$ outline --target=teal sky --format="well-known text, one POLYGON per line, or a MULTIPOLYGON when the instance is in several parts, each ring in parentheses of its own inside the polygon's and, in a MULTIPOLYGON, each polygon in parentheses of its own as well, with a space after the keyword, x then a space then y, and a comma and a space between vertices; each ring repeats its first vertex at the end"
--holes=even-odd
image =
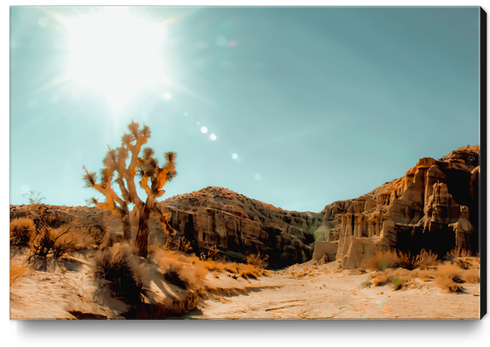
POLYGON ((28 203, 21 193, 30 190, 42 193, 47 204, 80 206, 97 193, 83 187, 83 164, 91 171, 99 171, 107 146, 119 147, 121 137, 131 119, 150 126, 153 134, 148 143, 162 160, 165 151, 178 152, 177 177, 166 185, 163 199, 211 186, 225 187, 246 196, 290 210, 319 212, 326 204, 363 195, 385 182, 401 176, 422 157, 439 158, 462 146, 479 144, 479 7, 431 8, 263 8, 131 7, 128 12, 132 19, 154 25, 156 62, 136 53, 140 43, 150 42, 154 34, 137 37, 119 36, 134 23, 128 19, 122 28, 109 21, 99 24, 104 7, 11 7, 10 29, 10 204, 28 203), (88 35, 83 47, 76 43, 70 23, 95 23, 100 25, 83 24, 79 33, 88 35), (115 50, 106 51, 115 41, 123 44, 120 56, 112 56, 115 50), (163 65, 162 76, 152 72, 152 63, 163 65), (73 75, 74 60, 80 68, 73 75), (137 89, 132 81, 140 77, 137 89), (80 21, 81 14, 90 21, 80 21))

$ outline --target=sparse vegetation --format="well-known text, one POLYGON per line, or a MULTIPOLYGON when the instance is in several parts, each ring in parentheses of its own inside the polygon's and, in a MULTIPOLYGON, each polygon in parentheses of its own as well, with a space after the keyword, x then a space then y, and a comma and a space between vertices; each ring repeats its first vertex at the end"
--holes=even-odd
POLYGON ((100 250, 95 253, 95 265, 94 272, 97 279, 102 282, 101 287, 107 286, 113 297, 134 306, 139 305, 142 301, 144 293, 143 284, 143 280, 145 276, 145 272, 143 266, 139 264, 135 255, 135 251, 134 247, 126 243, 118 243, 110 247, 100 250))
POLYGON ((21 195, 25 198, 28 198, 30 204, 40 204, 43 200, 47 199, 43 196, 42 197, 40 192, 30 191, 29 193, 25 193, 21 195))
POLYGON ((428 269, 429 267, 434 266, 437 264, 437 254, 432 253, 432 251, 427 252, 424 248, 416 257, 416 265, 422 270, 428 269))
POLYGON ((251 254, 246 257, 246 263, 260 269, 266 269, 268 266, 268 254, 263 257, 261 257, 260 253, 258 254, 251 254))
POLYGON ((445 264, 438 267, 437 275, 435 278, 434 283, 447 292, 462 292, 463 288, 462 283, 466 282, 461 278, 462 270, 456 266, 452 264, 445 264))
POLYGON ((368 269, 373 270, 383 271, 388 268, 392 268, 395 267, 399 264, 399 260, 396 251, 385 251, 383 252, 378 252, 366 261, 365 267, 368 269))
POLYGON ((36 232, 36 227, 32 219, 23 217, 24 218, 19 218, 15 219, 10 222, 10 241, 12 245, 17 246, 28 246, 31 238, 36 232))

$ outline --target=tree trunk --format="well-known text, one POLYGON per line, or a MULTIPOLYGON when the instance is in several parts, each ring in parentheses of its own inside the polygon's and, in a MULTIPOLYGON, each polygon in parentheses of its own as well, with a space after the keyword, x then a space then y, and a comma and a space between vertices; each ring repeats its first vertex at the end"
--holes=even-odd
POLYGON ((146 258, 148 255, 148 246, 149 224, 149 220, 152 208, 153 208, 155 198, 148 196, 146 203, 145 203, 143 211, 140 216, 138 231, 136 237, 135 243, 138 250, 138 256, 146 258))

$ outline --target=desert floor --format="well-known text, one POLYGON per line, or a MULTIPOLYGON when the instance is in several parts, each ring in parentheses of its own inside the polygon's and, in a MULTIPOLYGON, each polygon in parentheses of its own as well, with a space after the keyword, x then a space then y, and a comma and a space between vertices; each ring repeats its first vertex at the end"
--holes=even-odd
MULTIPOLYGON (((425 282, 415 279, 410 288, 394 291, 392 285, 369 287, 363 286, 369 275, 337 270, 334 263, 319 265, 311 262, 297 265, 278 271, 269 271, 269 275, 256 280, 236 279, 219 272, 219 279, 209 274, 206 278, 206 285, 212 289, 207 297, 201 298, 197 310, 177 319, 479 319, 480 297, 480 285, 464 283, 464 293, 445 293, 432 282, 425 282)), ((54 271, 30 271, 10 287, 10 309, 11 319, 66 319, 107 317, 114 318, 114 312, 119 309, 115 300, 111 305, 94 304, 93 295, 96 289, 91 271, 90 257, 79 256, 63 260, 61 267, 54 271)), ((158 285, 167 296, 179 296, 179 289, 169 284, 160 283, 158 285)), ((25 254, 13 255, 12 261, 21 261, 25 259, 25 254)))

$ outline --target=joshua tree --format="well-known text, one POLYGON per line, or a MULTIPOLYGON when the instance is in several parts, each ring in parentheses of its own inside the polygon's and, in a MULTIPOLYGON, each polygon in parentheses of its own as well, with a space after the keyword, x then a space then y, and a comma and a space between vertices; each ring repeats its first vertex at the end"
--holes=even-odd
POLYGON ((108 208, 115 215, 121 218, 123 225, 124 240, 131 240, 131 227, 128 204, 134 203, 136 215, 139 220, 138 230, 135 241, 139 256, 147 257, 148 251, 148 224, 151 212, 157 212, 160 216, 160 220, 165 231, 169 234, 175 233, 168 223, 167 217, 155 204, 156 199, 164 194, 163 186, 176 176, 175 164, 176 152, 166 152, 164 156, 166 160, 165 164, 160 168, 157 160, 154 156, 154 150, 148 147, 144 148, 141 156, 139 156, 142 148, 150 137, 151 131, 145 124, 141 130, 139 124, 132 121, 128 126, 129 133, 122 136, 122 145, 115 149, 109 148, 103 160, 103 167, 100 173, 100 183, 96 183, 97 179, 95 172, 88 172, 84 165, 85 174, 84 179, 87 187, 94 188, 105 196, 107 202, 100 202, 93 198, 88 201, 101 208, 108 208), (146 193, 147 197, 145 202, 138 197, 134 180, 137 172, 141 179, 139 183, 146 193), (117 195, 111 185, 113 181, 120 187, 121 197, 117 195))

